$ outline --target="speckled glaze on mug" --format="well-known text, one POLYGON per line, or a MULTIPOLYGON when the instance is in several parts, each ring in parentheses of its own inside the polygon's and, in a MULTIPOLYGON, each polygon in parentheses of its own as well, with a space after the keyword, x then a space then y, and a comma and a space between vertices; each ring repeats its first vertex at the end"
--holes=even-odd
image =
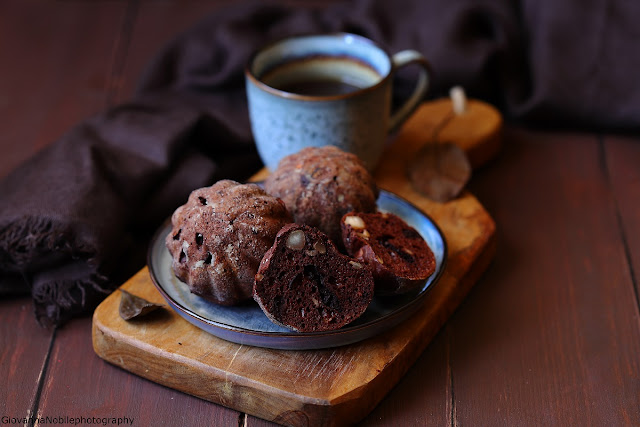
POLYGON ((290 37, 266 46, 252 56, 245 71, 247 94, 252 131, 260 156, 267 167, 275 170, 281 158, 308 146, 334 145, 359 156, 371 171, 377 166, 389 134, 403 123, 415 109, 428 89, 430 70, 426 60, 418 51, 406 50, 391 55, 372 41, 363 37, 346 33, 338 33, 290 37), (418 80, 413 93, 398 110, 391 114, 392 76, 396 70, 410 64, 417 64, 420 68, 418 80), (318 79, 342 82, 355 87, 351 91, 308 95, 291 91, 286 88, 318 79))

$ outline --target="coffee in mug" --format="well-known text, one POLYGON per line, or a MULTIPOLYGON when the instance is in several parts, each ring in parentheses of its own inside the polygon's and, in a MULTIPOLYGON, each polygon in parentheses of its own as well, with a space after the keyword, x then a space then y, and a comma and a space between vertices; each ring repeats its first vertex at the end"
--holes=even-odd
POLYGON ((415 109, 427 91, 429 70, 426 59, 417 51, 407 50, 391 55, 372 41, 360 36, 344 33, 290 37, 266 46, 252 56, 245 73, 252 131, 261 158, 270 169, 276 168, 280 159, 307 146, 335 145, 344 150, 358 155, 371 170, 377 165, 388 135, 405 121, 415 109), (392 78, 397 68, 416 63, 421 69, 413 95, 391 115, 392 78))
POLYGON ((315 56, 295 60, 286 63, 271 70, 261 78, 264 83, 278 90, 295 94, 313 96, 326 96, 346 94, 374 85, 380 78, 379 74, 367 64, 347 57, 315 56))

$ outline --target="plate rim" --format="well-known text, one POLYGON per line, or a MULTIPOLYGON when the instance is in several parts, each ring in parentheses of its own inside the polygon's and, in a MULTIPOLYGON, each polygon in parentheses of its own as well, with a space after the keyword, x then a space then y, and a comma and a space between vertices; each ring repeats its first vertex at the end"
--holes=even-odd
MULTIPOLYGON (((172 307, 176 307, 181 311, 180 315, 186 315, 198 321, 226 332, 270 339, 290 339, 296 341, 311 338, 319 339, 339 335, 356 335, 360 332, 380 324, 386 323, 395 318, 400 317, 408 311, 416 309, 439 282, 446 268, 448 261, 448 245, 445 236, 437 222, 429 215, 405 198, 387 190, 380 189, 380 195, 384 194, 388 197, 394 198, 415 210, 428 220, 431 225, 436 230, 442 241, 442 261, 439 269, 434 272, 434 276, 428 278, 431 282, 417 297, 395 310, 382 316, 361 324, 353 325, 346 325, 336 330, 307 332, 285 331, 258 331, 224 323, 204 317, 185 306, 171 297, 160 282, 154 270, 152 259, 154 251, 154 247, 159 239, 164 240, 166 234, 165 229, 171 224, 171 215, 164 221, 154 233, 150 241, 147 252, 147 264, 150 277, 153 284, 163 297, 172 307)), ((206 332, 223 339, 230 340, 202 328, 198 325, 190 322, 206 332)), ((279 346, 273 347, 257 344, 252 345, 278 349, 290 347, 279 346)), ((326 348, 343 344, 337 344, 311 348, 326 348)), ((350 342, 354 342, 371 337, 367 336, 350 342)), ((370 336, 374 336, 389 329, 385 328, 384 330, 370 336)), ((396 326, 394 322, 390 327, 396 326)))

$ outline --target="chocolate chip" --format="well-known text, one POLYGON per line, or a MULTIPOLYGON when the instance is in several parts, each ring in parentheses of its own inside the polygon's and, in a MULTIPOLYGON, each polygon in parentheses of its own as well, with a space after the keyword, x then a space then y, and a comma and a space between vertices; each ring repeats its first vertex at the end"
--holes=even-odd
POLYGON ((402 231, 402 235, 403 233, 404 237, 412 239, 420 238, 421 237, 417 231, 411 228, 403 228, 402 231))
POLYGON ((401 257, 401 258, 410 263, 415 263, 415 257, 390 242, 391 239, 393 239, 393 236, 387 235, 382 235, 377 238, 378 242, 384 247, 390 250, 394 254, 401 257))

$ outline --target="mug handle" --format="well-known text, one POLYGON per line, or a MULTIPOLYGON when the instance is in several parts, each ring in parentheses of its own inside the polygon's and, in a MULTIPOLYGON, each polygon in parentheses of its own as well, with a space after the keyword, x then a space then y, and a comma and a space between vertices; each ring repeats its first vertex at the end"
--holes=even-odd
POLYGON ((396 112, 394 112, 390 119, 388 132, 391 133, 401 126, 415 110, 427 91, 429 87, 431 71, 430 66, 426 59, 420 52, 413 50, 404 50, 397 53, 392 56, 392 61, 394 72, 399 68, 413 64, 415 64, 421 67, 419 78, 415 88, 412 94, 396 112))

